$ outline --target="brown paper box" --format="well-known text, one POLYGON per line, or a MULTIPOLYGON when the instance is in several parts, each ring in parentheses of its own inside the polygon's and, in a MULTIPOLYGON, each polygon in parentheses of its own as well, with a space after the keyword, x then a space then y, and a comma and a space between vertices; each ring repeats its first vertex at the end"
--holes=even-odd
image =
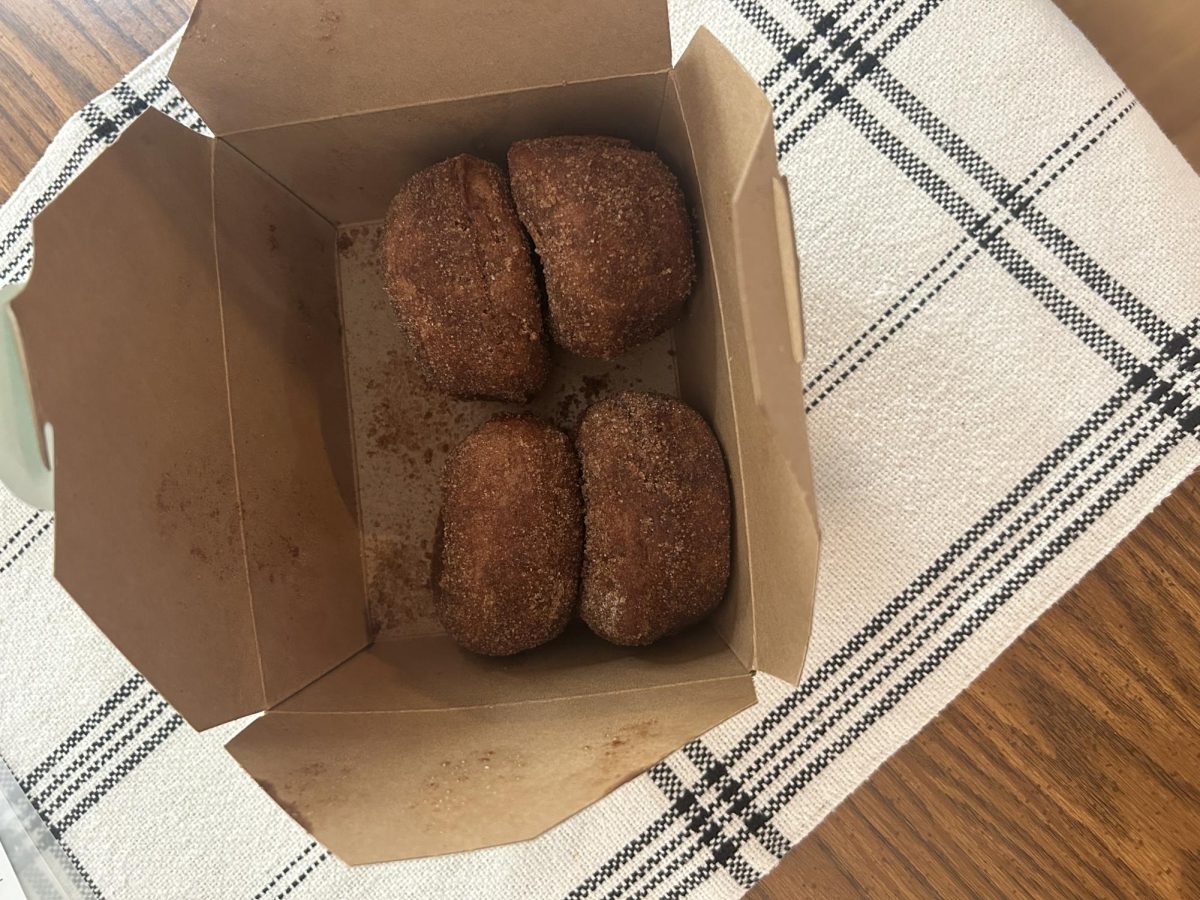
POLYGON ((753 701, 752 671, 798 680, 810 628, 818 541, 802 401, 803 332, 787 190, 777 170, 769 104, 752 79, 708 32, 701 30, 672 69, 665 4, 635 0, 566 4, 532 0, 503 5, 415 0, 383 19, 369 0, 200 0, 171 74, 219 136, 214 142, 153 111, 143 116, 37 219, 33 279, 14 307, 39 420, 54 427, 58 579, 135 666, 198 729, 265 710, 228 745, 231 753, 293 817, 346 862, 361 863, 466 850, 535 836, 598 798, 753 701), (735 508, 734 563, 728 597, 710 623, 641 651, 615 648, 575 625, 561 640, 510 659, 485 659, 461 651, 444 636, 432 612, 429 565, 441 467, 447 450, 504 404, 456 402, 432 395, 422 382, 390 313, 377 266, 378 222, 395 191, 414 170, 464 150, 501 162, 512 140, 561 133, 616 133, 659 151, 679 175, 697 219, 699 283, 682 322, 670 333, 611 364, 558 355, 553 381, 532 406, 568 428, 592 398, 627 386, 671 392, 697 407, 715 427, 729 461, 735 508))

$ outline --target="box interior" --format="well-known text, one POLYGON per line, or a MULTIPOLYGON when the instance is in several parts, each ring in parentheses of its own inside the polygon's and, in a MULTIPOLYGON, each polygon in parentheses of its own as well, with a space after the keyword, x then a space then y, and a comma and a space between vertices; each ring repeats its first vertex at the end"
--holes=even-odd
MULTIPOLYGON (((776 169, 769 106, 757 86, 712 35, 700 31, 673 71, 659 31, 629 52, 661 63, 554 83, 513 84, 510 91, 322 115, 320 105, 266 121, 259 106, 229 108, 228 72, 201 65, 228 27, 226 3, 206 0, 189 28, 173 76, 223 136, 212 142, 152 112, 143 117, 36 222, 39 265, 15 308, 39 416, 56 428, 57 576, 115 643, 196 728, 267 709, 228 745, 232 754, 298 821, 347 862, 369 862, 469 849, 533 836, 630 778, 671 750, 753 702, 752 669, 796 681, 807 642, 818 543, 802 414, 802 335, 785 198, 776 169), (661 153, 679 176, 697 223, 698 283, 682 322, 670 333, 611 364, 558 353, 551 385, 532 403, 535 411, 570 429, 590 399, 627 387, 665 391, 696 406, 714 426, 727 456, 734 499, 734 562, 728 596, 711 622, 645 650, 614 648, 577 626, 557 641, 509 660, 487 660, 462 652, 445 637, 432 613, 430 571, 441 467, 449 448, 506 404, 455 401, 432 394, 420 379, 388 305, 378 265, 379 219, 407 175, 452 153, 469 151, 501 163, 509 143, 522 137, 578 132, 620 134, 661 153), (121 248, 154 245, 162 252, 133 258, 121 248), (78 222, 102 217, 110 227, 83 232, 78 222)), ((300 24, 324 21, 304 2, 300 24)))

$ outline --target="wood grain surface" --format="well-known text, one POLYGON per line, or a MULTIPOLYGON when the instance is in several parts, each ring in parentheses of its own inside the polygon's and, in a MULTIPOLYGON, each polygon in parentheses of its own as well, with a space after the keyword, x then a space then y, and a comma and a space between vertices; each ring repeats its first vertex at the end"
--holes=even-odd
MULTIPOLYGON (((819 826, 749 895, 756 900, 802 897, 1200 897, 1200 504, 1200 475, 1194 475, 1105 561, 1022 636, 986 673, 819 826)), ((0 198, 7 197, 67 117, 160 44, 187 19, 189 0, 0 0, 0 198)), ((1059 0, 1194 165, 1200 168, 1200 0, 1059 0)))

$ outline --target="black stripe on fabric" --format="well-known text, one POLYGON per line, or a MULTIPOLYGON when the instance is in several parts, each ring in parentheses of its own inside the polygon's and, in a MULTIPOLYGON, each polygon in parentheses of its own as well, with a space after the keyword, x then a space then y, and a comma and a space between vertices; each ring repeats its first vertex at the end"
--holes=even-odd
MULTIPOLYGON (((942 603, 1003 546, 1008 537, 1021 533, 1022 527, 1044 512, 1050 502, 1069 487, 1070 481, 1061 481, 1001 534, 965 569, 959 573, 851 673, 812 710, 777 737, 767 749, 742 774, 743 779, 755 778, 770 759, 789 747, 792 741, 804 732, 809 740, 819 739, 820 733, 806 733, 805 729, 812 724, 857 681, 861 679, 936 611, 939 615, 920 637, 859 689, 852 698, 856 701, 877 687, 930 637, 998 577, 1089 492, 1094 489, 1169 419, 1161 409, 1112 455, 1103 455, 1123 439, 1148 407, 1145 403, 1130 415, 1118 430, 1092 452, 1091 459, 1104 459, 1104 465, 1092 473, 1055 506, 1048 516, 1035 524, 982 575, 941 609, 942 603)), ((768 781, 777 773, 768 774, 768 781)))
MULTIPOLYGON (((662 776, 653 780, 668 798, 686 809, 687 815, 685 820, 694 840, 708 847, 714 859, 745 889, 749 889, 763 875, 741 855, 740 848, 728 840, 721 822, 716 819, 716 808, 700 799, 710 792, 714 792, 717 803, 734 812, 749 830, 750 819, 760 820, 762 824, 750 830, 764 849, 777 859, 787 850, 790 842, 752 806, 752 799, 743 791, 739 782, 730 776, 728 768, 697 740, 685 745, 684 754, 702 775, 692 789, 686 789, 678 775, 668 768, 669 783, 664 785, 662 776)), ((623 882, 609 890, 608 897, 620 897, 627 884, 623 882)))
POLYGON ((1172 338, 1174 331, 1168 323, 1142 302, 1063 231, 1032 205, 1033 198, 1020 197, 1020 187, 1012 183, 939 118, 889 71, 881 65, 871 74, 870 80, 882 96, 886 99, 1020 223, 1079 279, 1157 346, 1162 347, 1172 338))
MULTIPOLYGON (((724 760, 731 766, 748 754, 772 731, 834 675, 943 574, 959 558, 1023 501, 1045 478, 1096 434, 1128 400, 1148 386, 1149 381, 1128 382, 1015 486, 1013 490, 956 541, 902 593, 898 595, 836 653, 828 659, 791 694, 746 733, 724 760)), ((571 894, 572 900, 587 896, 637 856, 639 852, 662 835, 679 814, 673 806, 588 878, 571 894)), ((1188 344, 1176 341, 1172 356, 1161 354, 1154 361, 1159 367, 1180 356, 1188 344)), ((1095 460, 1089 457, 1066 474, 1072 479, 1095 460)), ((1200 332, 1200 320, 1191 322, 1188 331, 1193 336, 1200 332)), ((768 752, 755 767, 760 770, 771 757, 768 752)), ((851 675, 842 684, 853 684, 851 675)), ((683 838, 677 838, 673 843, 677 847, 683 838)))
POLYGON ((0 272, 0 284, 18 283, 25 280, 32 268, 32 243, 27 234, 27 241, 19 247, 15 255, 11 257, 0 272))
POLYGON ((255 894, 252 900, 263 900, 269 892, 279 884, 294 867, 299 864, 314 850, 320 845, 314 840, 308 843, 303 850, 283 867, 260 891, 255 894))
MULTIPOLYGON (((1125 377, 1129 376, 1137 366, 1135 356, 1118 342, 1102 327, 1084 313, 1056 286, 1000 235, 998 227, 985 231, 979 229, 980 217, 976 210, 939 175, 878 120, 857 98, 847 94, 836 103, 846 120, 857 128, 870 143, 953 218, 999 264, 1087 346, 1125 377)), ((911 32, 936 4, 935 0, 924 0, 921 4, 880 46, 893 48, 911 32)), ((754 0, 729 0, 738 9, 744 11, 748 2, 759 6, 756 23, 773 18, 754 0)), ((779 146, 780 156, 785 155, 790 146, 786 141, 779 146)), ((816 4, 806 5, 811 12, 817 10, 816 4)), ((777 44, 776 49, 784 53, 784 46, 777 44)), ((882 54, 878 50, 873 57, 880 58, 882 54)))
MULTIPOLYGON (((805 386, 806 393, 811 393, 822 380, 830 374, 894 315, 928 280, 936 275, 970 239, 965 234, 923 275, 854 340, 821 369, 805 386)), ((1128 94, 1127 87, 1114 95, 1064 140, 1055 147, 1029 172, 1018 186, 1018 190, 1023 191, 1056 159, 1069 148, 1097 121, 1122 98, 1128 94)), ((1075 154, 1035 188, 1033 196, 1037 196, 1115 124, 1115 119, 1109 122, 1075 154)), ((1000 204, 995 204, 984 218, 988 222, 1000 211, 1000 204)), ((878 348, 873 345, 870 351, 859 358, 859 365, 878 348)), ((977 245, 969 251, 971 258, 977 255, 979 249, 977 245)), ((931 294, 927 294, 920 304, 927 302, 931 294)), ((882 337, 879 342, 880 347, 887 338, 882 337)), ((960 271, 965 261, 955 267, 960 271)))
POLYGON ((11 273, 11 278, 13 282, 19 282, 25 280, 29 275, 32 270, 33 262, 31 255, 23 265, 11 273))
MULTIPOLYGON (((678 818, 686 822, 690 833, 702 834, 708 826, 711 810, 698 801, 698 796, 715 782, 717 774, 710 770, 704 770, 689 789, 685 789, 680 777, 666 759, 646 772, 649 778, 671 803, 670 818, 661 816, 640 837, 639 841, 628 844, 610 858, 588 879, 568 895, 568 900, 575 900, 589 894, 626 864, 632 861, 662 833, 671 819, 678 818)), ((642 864, 653 866, 665 860, 673 848, 673 844, 652 853, 642 864)), ((619 893, 626 881, 608 894, 619 893)))
POLYGON ((104 776, 99 785, 91 791, 65 815, 55 823, 46 823, 56 838, 60 838, 119 783, 133 771, 155 749, 159 746, 183 723, 183 719, 176 713, 172 713, 164 723, 139 747, 104 776))
POLYGON ((23 792, 29 796, 33 787, 60 762, 129 697, 147 683, 142 675, 135 673, 120 686, 94 711, 79 725, 41 762, 24 778, 20 780, 19 784, 23 792))
POLYGON ((6 550, 34 523, 39 519, 42 514, 41 511, 35 511, 18 529, 17 531, 10 536, 0 548, 0 554, 6 550))
MULTIPOLYGON (((805 116, 778 144, 779 157, 784 156, 833 110, 839 108, 842 103, 849 98, 854 87, 866 77, 910 34, 941 4, 942 0, 922 0, 919 6, 891 33, 877 46, 866 52, 860 52, 856 66, 844 80, 835 84, 826 91, 817 107, 805 116)), ((827 69, 814 79, 812 83, 824 88, 832 76, 832 69, 827 69)), ((741 7, 743 0, 732 0, 737 7, 741 7)), ((788 115, 794 114, 794 109, 788 115)))
MULTIPOLYGON (((1015 217, 1096 294, 1160 347, 1171 339, 1171 327, 1137 298, 1032 205, 1032 198, 1019 198, 1017 188, 935 116, 885 68, 875 64, 867 73, 882 95, 1006 209, 1011 214, 1005 225, 1015 217)), ((851 112, 843 111, 847 119, 912 180, 920 186, 998 261, 1064 323, 1122 374, 1127 376, 1129 359, 1122 359, 1121 349, 1098 325, 1079 322, 1066 296, 999 236, 999 229, 984 231, 983 220, 965 221, 961 215, 965 201, 912 154, 853 97, 840 97, 838 103, 845 101, 851 112), (908 165, 901 165, 896 153, 905 154, 908 165), (881 143, 891 144, 891 151, 881 143)), ((775 18, 753 0, 730 0, 742 11, 748 1, 758 6, 753 22, 781 53, 788 52, 778 28, 763 32, 764 26, 775 18)), ((817 18, 821 9, 811 2, 804 7, 809 19, 817 18)), ((781 144, 780 155, 787 151, 781 144)), ((791 113, 785 110, 783 120, 791 113)))
MULTIPOLYGON (((1174 358, 1162 353, 1137 376, 1126 383, 1030 472, 999 502, 992 507, 909 585, 882 609, 845 644, 798 687, 797 691, 744 736, 734 752, 737 757, 746 753, 787 715, 791 710, 829 680, 918 597, 951 569, 954 564, 1033 493, 1034 489, 1050 474, 1095 436, 1127 402, 1144 392, 1154 379, 1154 370, 1178 358, 1178 350, 1174 358)), ((1200 320, 1193 320, 1186 332, 1194 336, 1200 333, 1200 320)))
MULTIPOLYGON (((812 412, 896 334, 935 296, 976 257, 984 246, 977 241, 938 283, 914 303, 910 303, 905 313, 894 321, 848 366, 806 401, 806 412, 812 412)), ((1137 102, 1132 100, 1114 116, 1100 131, 1081 146, 1037 187, 1031 196, 1037 198, 1064 172, 1124 118, 1137 102)), ((855 349, 860 345, 913 295, 911 288, 849 346, 855 349)), ((1011 215, 1000 222, 996 229, 1004 229, 1014 220, 1011 215)), ((969 236, 954 244, 951 253, 965 246, 969 236)), ((844 360, 846 351, 838 355, 844 360)), ((832 363, 827 369, 832 370, 832 363)))
MULTIPOLYGON (((804 728, 812 722, 822 710, 817 709, 803 720, 794 724, 788 733, 778 739, 758 760, 763 763, 789 744, 792 739, 802 733, 804 728)), ((764 781, 764 785, 778 777, 795 758, 807 748, 812 746, 828 729, 829 722, 826 722, 824 727, 816 734, 808 734, 804 744, 799 748, 793 748, 772 770, 764 781)), ((1152 431, 1166 419, 1160 412, 1151 428, 1143 430, 1141 434, 1135 437, 1122 453, 1110 460, 1110 465, 1105 466, 1105 471, 1089 479, 1090 486, 1095 486, 1107 472, 1114 468, 1117 463, 1140 445, 1140 439, 1152 431)), ((895 671, 897 663, 886 670, 878 674, 867 688, 858 692, 860 698, 882 684, 891 673, 895 671)), ((1057 513, 1071 504, 1060 505, 1055 515, 1023 543, 1027 545, 1059 517, 1057 513)), ((960 608, 964 607, 967 600, 974 596, 974 591, 969 589, 963 596, 963 600, 956 606, 960 608)), ((949 616, 943 616, 921 639, 934 631, 947 620, 949 616)), ((761 768, 761 764, 750 767, 744 774, 745 778, 752 777, 755 772, 761 768)), ((989 573, 988 579, 993 577, 1004 567, 994 567, 993 571, 989 573)), ((1089 519, 1089 513, 1085 513, 1082 518, 1089 519)), ((779 810, 772 807, 772 815, 779 810)), ((678 840, 673 843, 677 845, 684 843, 678 840)), ((904 657, 910 656, 913 651, 909 651, 904 657)), ((1015 558, 1015 554, 1011 554, 1010 559, 1015 558)), ((756 792, 758 788, 750 789, 756 792)), ((856 673, 849 678, 856 677, 856 673)))
MULTIPOLYGON (((697 765, 701 772, 700 783, 704 786, 692 791, 685 791, 680 776, 669 768, 656 779, 655 783, 668 799, 681 801, 686 793, 689 798, 686 826, 695 841, 709 848, 714 858, 739 884, 744 889, 750 889, 760 876, 724 838, 721 828, 716 824, 713 808, 697 799, 699 795, 720 785, 727 777, 727 770, 713 760, 711 765, 702 762, 697 765)), ((609 892, 608 897, 620 897, 623 885, 618 885, 609 892)))
POLYGON ((57 773, 53 779, 41 789, 36 797, 30 795, 30 801, 40 812, 44 811, 43 806, 58 788, 62 785, 94 756, 98 749, 108 743, 113 737, 124 729, 134 717, 150 703, 158 694, 152 689, 148 689, 135 703, 128 708, 96 738, 74 758, 69 766, 57 773))
POLYGON ((309 875, 321 864, 325 861, 330 858, 330 852, 324 849, 285 889, 275 895, 275 900, 282 900, 289 895, 306 880, 309 875))
MULTIPOLYGON (((800 69, 805 72, 814 63, 819 63, 825 51, 820 51, 801 68, 800 63, 811 55, 815 46, 822 41, 823 34, 814 28, 812 32, 794 41, 783 56, 768 72, 761 83, 764 91, 770 92, 778 80, 790 70, 800 69)), ((765 33, 772 44, 777 47, 794 37, 773 17, 766 15, 761 22, 752 22, 765 33)), ((841 0, 828 14, 830 28, 836 27, 855 0, 841 0)), ((795 87, 804 83, 804 77, 790 79, 775 102, 785 100, 795 87)), ((872 3, 849 27, 849 32, 853 32, 874 3, 872 3)), ((747 18, 758 13, 754 10, 745 12, 747 18)), ((848 34, 847 28, 840 28, 838 34, 848 34)), ((832 42, 826 41, 827 48, 832 42)))
POLYGON ((956 220, 988 254, 1086 346, 1123 376, 1128 377, 1139 367, 1137 358, 1077 305, 1000 234, 999 228, 994 227, 983 234, 973 234, 973 228, 980 217, 948 183, 882 124, 855 97, 847 97, 843 105, 842 115, 907 177, 956 220))
MULTIPOLYGON (((769 39, 774 44, 776 40, 784 40, 787 34, 787 30, 777 21, 773 18, 768 17, 761 24, 755 23, 762 30, 769 33, 769 39)), ((782 61, 777 66, 779 71, 774 77, 777 77, 787 70, 788 66, 786 62, 782 61)), ((768 78, 772 78, 769 74, 768 78)))
POLYGON ((594 872, 567 895, 567 900, 582 900, 634 859, 665 831, 671 822, 691 813, 697 802, 694 790, 684 790, 680 783, 679 796, 673 798, 670 792, 662 783, 670 771, 669 762, 663 761, 652 767, 646 774, 671 802, 670 808, 652 823, 635 839, 629 842, 598 867, 594 872))
POLYGON ((92 896, 87 900, 104 900, 102 893, 91 876, 78 857, 66 842, 60 840, 59 845, 63 853, 71 863, 79 877, 91 892, 92 896))
POLYGON ((48 519, 42 523, 38 529, 28 536, 24 543, 20 544, 11 554, 7 560, 0 564, 0 575, 12 568, 27 551, 45 534, 49 531, 53 524, 53 519, 48 519))
POLYGON ((96 101, 91 101, 79 110, 80 119, 91 129, 93 134, 100 136, 107 126, 111 121, 107 115, 97 106, 96 101))
POLYGON ((66 185, 95 146, 100 142, 94 132, 89 134, 75 147, 59 174, 35 201, 19 222, 0 243, 0 256, 6 254, 20 241, 24 242, 16 259, 10 261, 4 269, 0 271, 0 281, 4 281, 17 260, 29 253, 31 248, 28 242, 28 233, 36 216, 66 185))
POLYGON ((727 766, 700 740, 694 740, 684 747, 683 752, 696 766, 719 773, 716 783, 710 786, 709 790, 719 789, 716 794, 717 801, 733 815, 730 821, 740 821, 749 834, 753 836, 764 850, 776 859, 782 858, 790 847, 790 842, 769 820, 755 804, 752 793, 747 790, 743 779, 734 777, 727 766))
POLYGON ((1072 507, 1106 478, 1147 438, 1170 419, 1161 408, 1133 434, 1132 438, 1109 456, 1102 456, 1121 442, 1151 405, 1143 401, 1088 458, 1066 474, 1071 477, 1059 481, 999 534, 969 565, 959 572, 930 599, 920 606, 913 616, 851 672, 839 687, 824 698, 805 719, 796 723, 774 740, 766 753, 747 768, 744 777, 754 777, 771 755, 781 750, 845 692, 853 682, 863 677, 927 619, 969 578, 1016 535, 1021 534, 1021 538, 1004 552, 984 573, 941 610, 937 623, 944 623, 949 616, 964 608, 971 598, 980 593, 1072 507), (1104 464, 1068 492, 1046 518, 1022 531, 1047 508, 1051 502, 1070 487, 1071 481, 1097 459, 1104 459, 1104 464))
POLYGON ((170 709, 164 700, 159 699, 153 707, 135 723, 133 727, 124 733, 93 760, 76 761, 72 768, 77 772, 84 762, 91 763, 68 785, 43 808, 39 808, 39 812, 48 820, 57 814, 76 793, 84 787, 94 778, 126 747, 165 713, 170 709))
MULTIPOLYGON (((905 4, 908 0, 896 0, 880 10, 881 3, 877 0, 867 5, 842 32, 847 37, 835 46, 830 41, 828 50, 812 59, 806 66, 793 72, 793 76, 773 100, 776 110, 773 122, 777 130, 781 130, 790 118, 846 65, 858 67, 868 60, 860 75, 868 74, 879 61, 878 57, 869 52, 864 52, 865 45, 882 29, 905 4), (798 88, 804 89, 787 107, 779 109, 798 88), (877 13, 879 17, 865 26, 866 20, 877 13), (841 50, 835 58, 833 50, 841 50)), ((799 2, 795 6, 811 23, 821 11, 814 2, 799 2)), ((774 43, 777 51, 788 41, 795 38, 785 30, 784 41, 774 43)), ((836 84, 833 91, 849 91, 844 85, 836 84)), ((838 13, 839 6, 833 11, 840 17, 845 11, 838 13)), ((764 79, 764 90, 769 88, 764 79)), ((764 15, 770 16, 763 7, 764 15)))
MULTIPOLYGON (((88 124, 88 116, 95 119, 91 125, 92 131, 77 144, 57 175, 0 243, 0 259, 4 258, 15 246, 17 250, 0 269, 0 282, 18 282, 27 277, 32 268, 32 245, 28 239, 34 218, 67 185, 98 145, 108 140, 109 126, 105 124, 104 115, 93 103, 80 112, 81 120, 88 124)), ((153 84, 142 97, 147 106, 156 104, 165 94, 174 93, 161 109, 183 124, 199 133, 208 132, 207 127, 197 112, 186 103, 170 81, 164 78, 153 84), (182 107, 175 113, 175 107, 182 107)), ((138 102, 127 102, 126 111, 139 109, 138 102)), ((129 120, 116 122, 121 129, 129 120)), ((130 93, 137 93, 130 87, 130 93)))
MULTIPOLYGON (((1190 338, 1186 335, 1176 335, 1156 358, 1154 365, 1160 366, 1178 356, 1184 347, 1188 346, 1190 338)), ((760 5, 754 3, 755 15, 752 23, 761 29, 763 20, 769 20, 773 21, 773 17, 760 5)), ((810 20, 816 18, 819 8, 810 3, 806 5, 810 20)), ((1142 387, 1140 383, 1131 382, 1127 387, 1131 390, 1142 387)), ((734 5, 743 10, 746 4, 735 1, 734 5)), ((1078 128, 1076 132, 1067 138, 1067 143, 1077 137, 1078 128)), ((1191 327, 1193 336, 1196 323, 1194 321, 1191 327)), ((1135 372, 1132 377, 1136 378, 1139 374, 1135 372)))

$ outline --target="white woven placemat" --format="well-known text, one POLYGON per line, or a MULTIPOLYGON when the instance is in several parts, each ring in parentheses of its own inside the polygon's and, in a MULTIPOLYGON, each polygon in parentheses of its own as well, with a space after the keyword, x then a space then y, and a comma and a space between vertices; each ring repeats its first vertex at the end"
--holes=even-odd
MULTIPOLYGON (((1200 357, 1200 181, 1092 48, 1047 0, 713 0, 672 5, 674 46, 682 48, 700 23, 714 31, 761 81, 776 106, 782 169, 790 180, 805 293, 809 356, 807 401, 824 543, 817 612, 806 675, 798 691, 760 676, 760 703, 536 841, 471 854, 349 869, 331 857, 268 799, 220 748, 232 726, 197 735, 131 669, 51 579, 53 519, 0 497, 0 753, 100 894, 111 898, 452 897, 737 897, 966 685, 1200 463, 1200 412, 1194 395, 1200 357)), ((29 270, 28 219, 149 103, 203 128, 164 76, 174 47, 168 46, 72 119, 0 214, 0 279, 12 280, 29 270)))

